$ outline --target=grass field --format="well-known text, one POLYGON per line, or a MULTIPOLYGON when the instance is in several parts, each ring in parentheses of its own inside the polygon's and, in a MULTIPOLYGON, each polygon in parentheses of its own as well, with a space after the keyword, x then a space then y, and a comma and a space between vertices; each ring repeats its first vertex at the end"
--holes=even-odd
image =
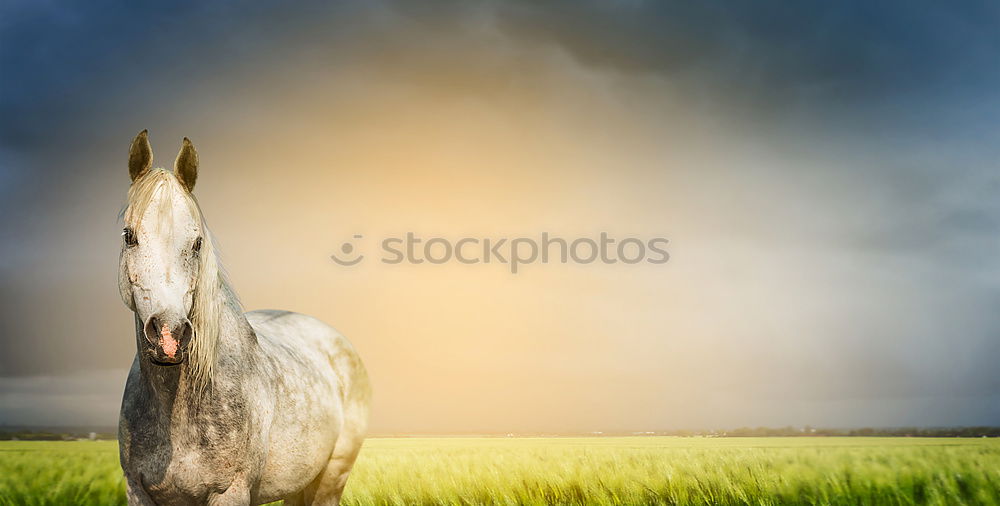
MULTIPOLYGON (((362 452, 344 498, 347 505, 534 505, 557 504, 590 505, 704 504, 824 504, 847 505, 880 504, 1000 504, 1000 439, 906 438, 690 438, 644 437, 640 438, 440 438, 370 439, 362 452)), ((115 442, 0 442, 0 505, 125 504, 115 442)))

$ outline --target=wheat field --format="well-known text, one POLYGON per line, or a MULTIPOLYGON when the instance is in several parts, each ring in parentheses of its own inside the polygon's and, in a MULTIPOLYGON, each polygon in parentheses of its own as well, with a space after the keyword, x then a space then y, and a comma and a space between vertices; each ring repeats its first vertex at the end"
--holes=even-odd
MULTIPOLYGON (((831 505, 1000 504, 1000 440, 961 438, 745 438, 597 437, 589 438, 380 438, 367 440, 343 498, 346 505, 694 505, 701 504, 744 505, 827 504, 831 505)), ((115 442, 74 441, 70 442, 0 442, 0 505, 125 504, 124 491, 115 442)))

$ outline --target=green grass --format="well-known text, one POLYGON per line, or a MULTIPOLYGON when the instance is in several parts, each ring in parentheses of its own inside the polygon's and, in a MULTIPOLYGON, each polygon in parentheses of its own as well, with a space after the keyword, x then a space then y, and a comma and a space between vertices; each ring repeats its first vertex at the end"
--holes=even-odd
MULTIPOLYGON (((730 438, 722 439, 647 437, 639 438, 449 438, 373 439, 367 441, 346 490, 345 505, 539 505, 754 504, 911 505, 1000 504, 1000 439, 917 438, 730 438)), ((124 504, 124 490, 114 442, 1 442, 0 447, 0 504, 56 505, 75 504, 124 504)))
POLYGON ((0 505, 98 505, 125 504, 124 481, 118 461, 117 442, 74 441, 70 442, 46 441, 2 441, 0 445, 0 505))

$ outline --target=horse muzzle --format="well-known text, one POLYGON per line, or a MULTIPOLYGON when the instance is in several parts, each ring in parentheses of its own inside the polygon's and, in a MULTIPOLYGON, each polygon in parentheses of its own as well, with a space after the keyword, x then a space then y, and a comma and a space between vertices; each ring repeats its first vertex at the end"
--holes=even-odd
POLYGON ((170 366, 182 363, 186 359, 188 345, 193 335, 193 328, 191 323, 187 318, 177 319, 168 318, 162 315, 149 317, 144 326, 144 334, 146 342, 146 354, 150 361, 157 365, 170 366))

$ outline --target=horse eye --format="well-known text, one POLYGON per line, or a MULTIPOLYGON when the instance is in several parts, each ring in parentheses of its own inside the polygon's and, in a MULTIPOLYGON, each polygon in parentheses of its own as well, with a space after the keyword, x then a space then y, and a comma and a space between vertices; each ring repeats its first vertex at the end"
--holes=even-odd
POLYGON ((135 247, 138 243, 137 237, 133 229, 127 227, 123 229, 122 234, 124 238, 124 241, 127 247, 135 247))
POLYGON ((193 245, 193 251, 196 253, 200 252, 202 245, 203 241, 202 237, 197 237, 193 245))

